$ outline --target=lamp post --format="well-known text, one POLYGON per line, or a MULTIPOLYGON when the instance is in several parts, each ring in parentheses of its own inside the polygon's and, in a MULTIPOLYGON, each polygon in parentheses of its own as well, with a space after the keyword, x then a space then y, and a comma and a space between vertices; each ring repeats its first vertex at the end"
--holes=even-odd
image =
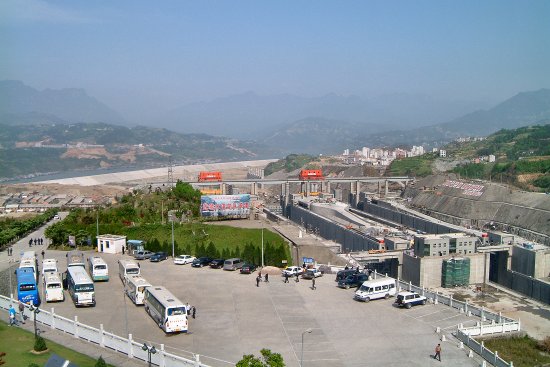
POLYGON ((156 354, 157 351, 156 350, 154 346, 150 346, 145 343, 144 343, 141 349, 148 352, 148 366, 151 367, 151 359, 152 354, 156 354))
POLYGON ((262 221, 261 239, 261 261, 262 269, 264 266, 264 226, 262 221))
POLYGON ((38 335, 37 328, 36 319, 37 315, 40 311, 40 309, 36 306, 35 306, 31 303, 29 310, 33 313, 34 329, 35 339, 36 339, 38 335))
POLYGON ((301 352, 300 367, 303 367, 303 355, 304 335, 307 333, 311 333, 313 329, 309 328, 302 332, 302 337, 301 352))

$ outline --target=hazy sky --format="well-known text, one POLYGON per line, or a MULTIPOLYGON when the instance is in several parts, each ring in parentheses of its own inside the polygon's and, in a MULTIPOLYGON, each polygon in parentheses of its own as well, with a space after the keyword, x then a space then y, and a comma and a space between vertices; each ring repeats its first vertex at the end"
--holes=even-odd
POLYGON ((418 93, 453 99, 498 102, 521 91, 550 87, 550 1, 486 1, 444 0, 422 1, 324 1, 320 0, 192 1, 78 1, 0 0, 0 79, 16 79, 38 89, 75 87, 84 88, 93 96, 113 107, 130 119, 177 107, 182 104, 251 91, 263 94, 289 93, 304 96, 318 96, 332 92, 345 95, 352 94, 367 97, 390 93, 418 93))

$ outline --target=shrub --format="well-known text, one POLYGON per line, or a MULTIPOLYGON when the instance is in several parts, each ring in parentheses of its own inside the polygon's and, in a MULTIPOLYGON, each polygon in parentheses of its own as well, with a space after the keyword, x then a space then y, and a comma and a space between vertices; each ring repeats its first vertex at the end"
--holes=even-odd
POLYGON ((550 336, 546 336, 542 341, 540 341, 538 345, 539 349, 547 353, 550 353, 550 336))
POLYGON ((102 357, 103 356, 100 356, 95 365, 95 367, 107 367, 107 365, 105 361, 102 357))
POLYGON ((47 348, 45 341, 42 337, 38 336, 37 336, 35 340, 34 346, 34 350, 38 352, 46 350, 47 348))

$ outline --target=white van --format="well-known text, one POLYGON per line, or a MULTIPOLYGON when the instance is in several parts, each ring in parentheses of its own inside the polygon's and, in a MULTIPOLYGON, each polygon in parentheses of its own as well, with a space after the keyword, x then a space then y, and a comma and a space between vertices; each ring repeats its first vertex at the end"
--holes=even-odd
POLYGON ((361 301, 367 302, 373 299, 384 298, 386 299, 396 294, 396 281, 392 278, 386 277, 373 280, 369 280, 364 282, 355 293, 354 299, 361 301))
POLYGON ((126 277, 132 275, 140 275, 140 269, 139 265, 136 261, 132 260, 120 260, 118 261, 119 265, 119 276, 124 285, 126 282, 126 277))
POLYGON ((61 278, 57 272, 47 272, 44 276, 44 286, 45 298, 46 302, 64 301, 64 296, 61 278))
POLYGON ((144 299, 145 289, 151 286, 151 284, 139 275, 128 275, 126 278, 126 282, 124 286, 125 291, 127 295, 134 303, 134 304, 139 305, 144 304, 144 299))
POLYGON ((107 263, 100 257, 96 256, 92 256, 88 258, 89 264, 88 268, 90 275, 93 281, 108 281, 109 279, 108 268, 107 263))
POLYGON ((57 260, 55 259, 44 259, 42 263, 42 276, 45 278, 46 274, 53 273, 58 273, 57 260))

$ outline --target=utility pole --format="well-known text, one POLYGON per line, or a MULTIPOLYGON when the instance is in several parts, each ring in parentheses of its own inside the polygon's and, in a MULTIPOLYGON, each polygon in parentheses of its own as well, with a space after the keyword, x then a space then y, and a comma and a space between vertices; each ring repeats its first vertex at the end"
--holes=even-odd
POLYGON ((99 235, 99 221, 98 217, 99 213, 99 208, 97 208, 96 213, 96 239, 99 235))

